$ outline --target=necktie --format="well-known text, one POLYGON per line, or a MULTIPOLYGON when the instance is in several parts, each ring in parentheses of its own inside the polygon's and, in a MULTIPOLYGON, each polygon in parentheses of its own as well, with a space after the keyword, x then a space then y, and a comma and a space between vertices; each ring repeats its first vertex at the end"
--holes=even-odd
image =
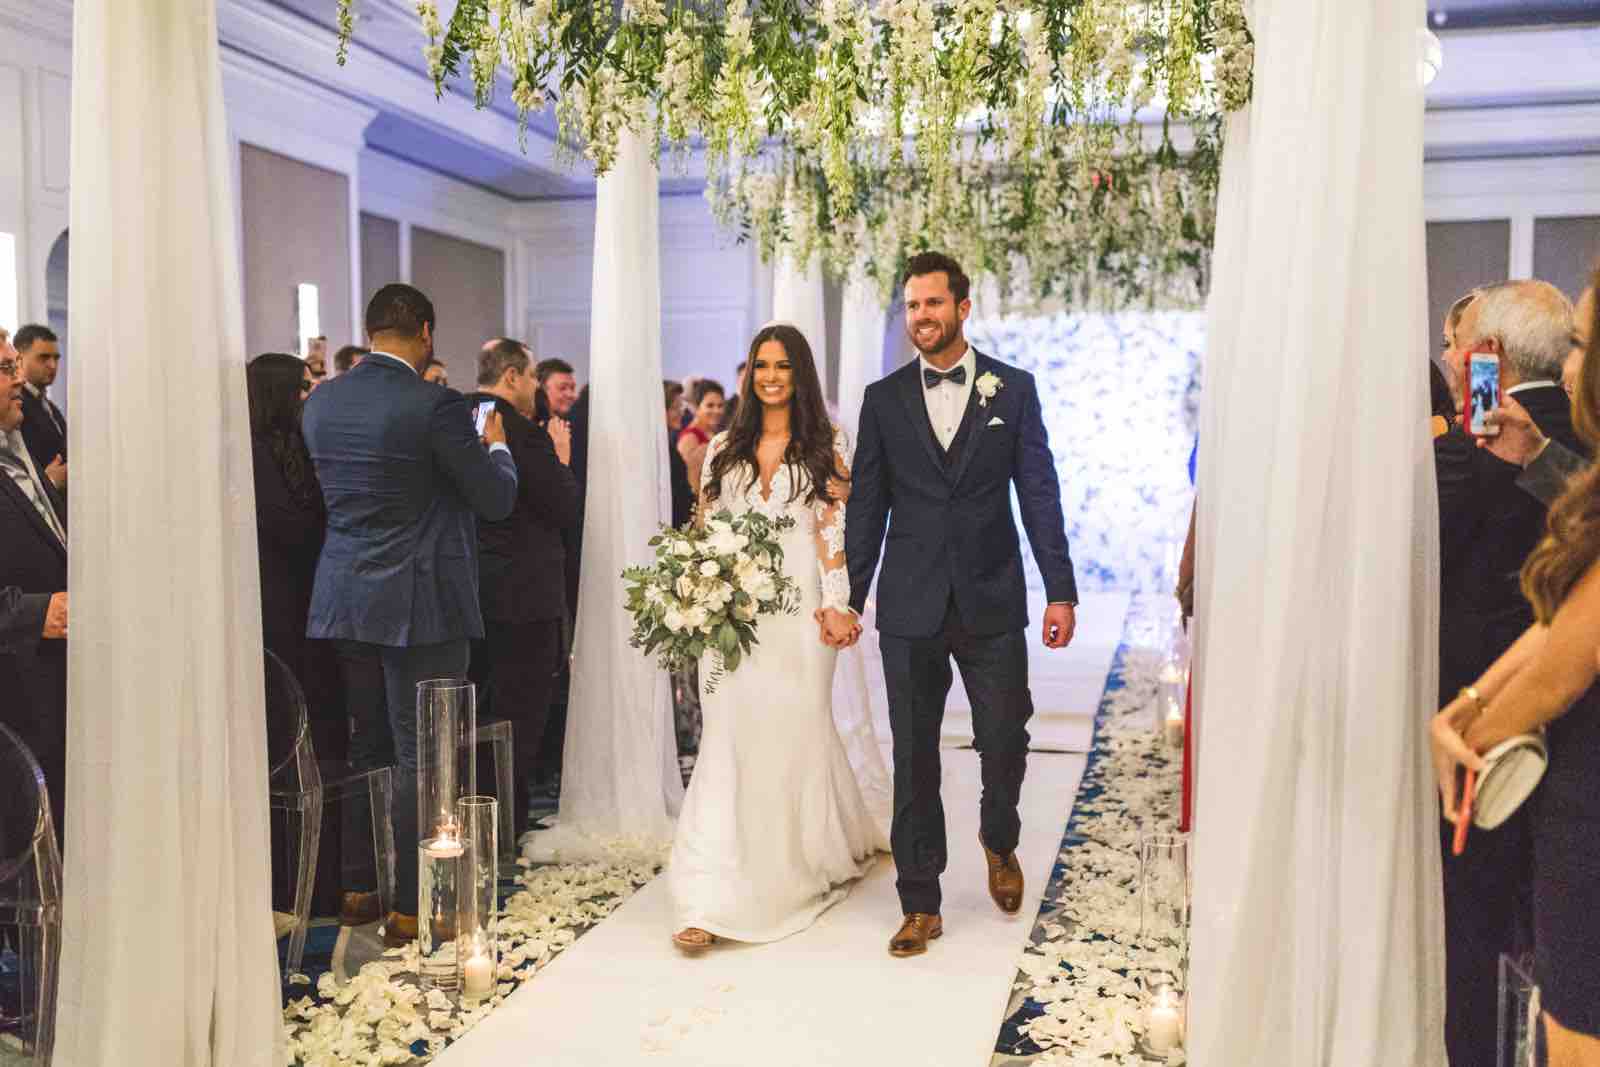
POLYGON ((932 389, 947 381, 957 386, 964 385, 966 378, 966 371, 964 366, 956 366, 950 370, 942 373, 927 367, 923 368, 924 383, 927 389, 932 389))

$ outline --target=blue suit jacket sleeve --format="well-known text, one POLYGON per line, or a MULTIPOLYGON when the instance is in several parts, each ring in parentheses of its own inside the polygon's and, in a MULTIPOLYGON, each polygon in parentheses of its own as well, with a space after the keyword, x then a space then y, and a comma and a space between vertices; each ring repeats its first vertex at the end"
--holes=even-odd
POLYGON ((851 474, 850 498, 847 507, 846 532, 846 550, 851 589, 850 606, 858 615, 864 611, 866 599, 878 564, 888 518, 890 497, 883 445, 874 399, 875 390, 869 388, 863 402, 859 423, 858 436, 851 474))
POLYGON ((432 451, 440 467, 479 517, 487 521, 500 521, 509 516, 515 506, 518 482, 514 460, 507 450, 486 451, 474 431, 469 400, 453 392, 433 410, 429 429, 432 451))
POLYGON ((1048 602, 1077 602, 1078 594, 1065 531, 1059 484, 1042 417, 1042 409, 1032 375, 1022 375, 1018 383, 1024 390, 1013 470, 1022 521, 1044 582, 1048 602))

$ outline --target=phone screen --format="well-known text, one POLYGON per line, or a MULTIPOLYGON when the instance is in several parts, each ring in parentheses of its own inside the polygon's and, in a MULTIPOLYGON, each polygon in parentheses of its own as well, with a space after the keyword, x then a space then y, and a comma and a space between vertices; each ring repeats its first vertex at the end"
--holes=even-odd
POLYGON ((495 409, 495 400, 481 401, 475 409, 474 420, 476 433, 481 437, 484 432, 487 417, 495 409))
POLYGON ((1473 353, 1469 358, 1470 417, 1469 430, 1476 435, 1491 435, 1496 431, 1484 423, 1485 415, 1500 405, 1499 358, 1492 353, 1473 353))

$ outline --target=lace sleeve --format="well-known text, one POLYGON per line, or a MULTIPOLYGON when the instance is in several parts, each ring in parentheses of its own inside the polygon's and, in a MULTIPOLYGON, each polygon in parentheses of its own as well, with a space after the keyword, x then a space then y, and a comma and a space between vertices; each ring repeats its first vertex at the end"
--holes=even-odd
MULTIPOLYGON (((819 499, 814 505, 816 547, 821 584, 821 604, 823 608, 849 613, 850 585, 845 553, 845 530, 847 506, 844 499, 828 501, 819 499)), ((835 427, 834 440, 835 463, 838 481, 845 485, 847 494, 851 455, 850 443, 844 429, 835 427)))
POLYGON ((710 482, 713 461, 727 444, 727 432, 718 432, 710 441, 706 447, 699 480, 699 490, 696 495, 694 523, 702 527, 707 516, 708 502, 706 498, 706 488, 710 482))

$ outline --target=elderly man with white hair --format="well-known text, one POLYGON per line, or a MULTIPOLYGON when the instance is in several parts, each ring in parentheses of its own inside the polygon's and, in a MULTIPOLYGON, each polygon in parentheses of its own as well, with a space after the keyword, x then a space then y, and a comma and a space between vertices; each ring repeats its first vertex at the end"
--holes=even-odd
MULTIPOLYGON (((1434 439, 1441 529, 1440 704, 1446 704, 1477 679, 1534 620, 1517 582, 1520 566, 1542 536, 1548 506, 1517 486, 1523 469, 1494 455, 1458 424, 1434 439)), ((1525 809, 1494 831, 1476 831, 1464 855, 1451 855, 1452 826, 1442 820, 1439 826, 1444 855, 1447 981, 1446 1039, 1451 1067, 1496 1064, 1497 964, 1499 953, 1525 949, 1530 923, 1531 846, 1525 809)), ((1560 383, 1573 332, 1572 306, 1556 288, 1541 281, 1515 281, 1489 287, 1464 310, 1456 329, 1456 345, 1445 357, 1457 375, 1469 352, 1494 351, 1500 358, 1502 395, 1519 404, 1543 436, 1577 454, 1586 451, 1573 428, 1568 398, 1560 383)))

